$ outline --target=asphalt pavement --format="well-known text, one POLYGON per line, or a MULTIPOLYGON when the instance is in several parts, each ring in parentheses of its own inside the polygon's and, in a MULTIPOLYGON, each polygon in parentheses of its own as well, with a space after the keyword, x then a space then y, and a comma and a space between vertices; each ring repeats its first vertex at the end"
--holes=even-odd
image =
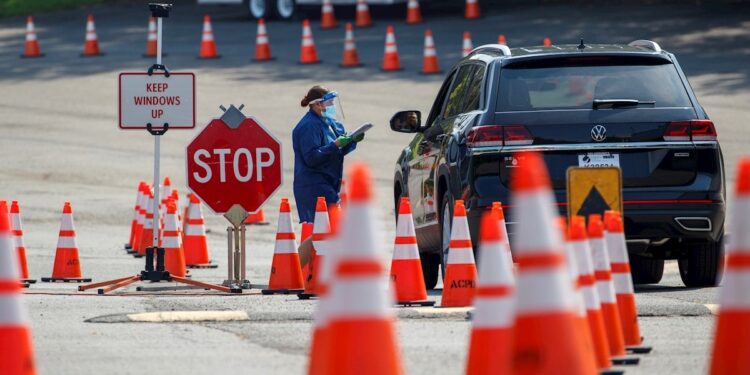
MULTIPOLYGON (((726 163, 728 187, 733 185, 735 162, 750 140, 746 125, 750 113, 746 104, 750 99, 750 12, 746 6, 552 6, 485 9, 485 19, 468 22, 456 14, 432 13, 421 26, 406 25, 400 17, 376 18, 373 28, 354 30, 363 68, 340 70, 344 29, 322 30, 313 21, 313 32, 322 63, 311 67, 296 64, 299 54, 301 23, 269 22, 268 31, 275 62, 251 63, 256 28, 237 7, 199 8, 186 3, 179 4, 165 24, 165 62, 173 71, 188 70, 197 73, 198 128, 220 114, 219 105, 239 104, 283 141, 284 185, 266 206, 266 219, 275 224, 280 197, 291 197, 292 167, 291 130, 305 111, 298 104, 309 87, 320 82, 341 93, 348 128, 370 121, 376 125, 349 160, 362 160, 372 165, 385 244, 393 239, 392 180, 395 158, 411 138, 388 130, 388 119, 397 110, 414 109, 428 112, 443 77, 420 75, 424 29, 433 30, 441 66, 446 70, 460 57, 462 31, 471 31, 474 44, 493 43, 501 32, 511 45, 537 45, 546 35, 557 43, 623 43, 638 39, 652 39, 677 55, 699 99, 717 125, 726 163), (396 73, 379 72, 386 25, 393 23, 404 70, 396 73), (211 14, 220 59, 207 61, 197 59, 203 12, 211 14)), ((73 203, 83 273, 97 281, 136 274, 144 263, 126 255, 121 246, 127 239, 138 180, 152 179, 153 140, 146 132, 117 130, 117 74, 122 71, 143 71, 154 61, 143 58, 148 13, 143 6, 119 3, 34 17, 44 58, 22 60, 24 18, 0 19, 0 197, 21 201, 30 273, 36 279, 51 273, 61 208, 66 199, 73 203), (86 12, 94 13, 103 57, 81 58, 86 12)), ((147 371, 194 374, 238 372, 300 374, 305 372, 314 302, 297 300, 294 296, 261 296, 255 292, 234 296, 134 292, 107 297, 75 292, 75 284, 37 285, 31 287, 26 298, 40 374, 141 374, 147 371), (149 311, 234 310, 247 312, 248 320, 235 322, 171 323, 126 323, 123 315, 149 311)), ((643 335, 654 352, 643 356, 641 365, 627 368, 627 374, 705 373, 717 288, 684 289, 674 262, 669 262, 661 285, 638 287, 637 298, 643 335)), ((398 309, 398 332, 407 374, 460 374, 464 370, 469 328, 465 309, 398 309)), ((249 227, 248 279, 259 285, 267 282, 272 254, 275 225, 249 227)), ((162 141, 162 170, 185 195, 185 146, 200 130, 169 131, 162 141)), ((205 210, 211 256, 220 269, 190 271, 194 279, 220 283, 226 276, 226 220, 205 210)), ((439 290, 429 297, 439 299, 439 290)))

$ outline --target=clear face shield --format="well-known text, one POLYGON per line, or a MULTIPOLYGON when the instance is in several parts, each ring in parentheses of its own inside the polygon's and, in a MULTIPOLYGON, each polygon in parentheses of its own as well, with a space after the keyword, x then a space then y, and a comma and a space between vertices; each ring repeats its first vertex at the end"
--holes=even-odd
POLYGON ((316 99, 313 103, 317 102, 321 102, 324 104, 325 108, 323 112, 323 115, 334 120, 341 121, 345 119, 345 116, 341 102, 340 97, 337 92, 331 91, 319 99, 316 99))

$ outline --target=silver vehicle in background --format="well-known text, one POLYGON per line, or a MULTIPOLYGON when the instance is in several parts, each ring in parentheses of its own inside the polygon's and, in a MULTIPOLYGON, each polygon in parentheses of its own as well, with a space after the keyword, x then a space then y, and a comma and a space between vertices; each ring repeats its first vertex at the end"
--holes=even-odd
MULTIPOLYGON (((197 0, 198 5, 243 5, 252 19, 265 18, 274 18, 284 20, 290 20, 296 15, 300 7, 309 7, 320 6, 323 0, 197 0)), ((393 5, 406 3, 409 0, 367 0, 368 5, 393 5)), ((333 5, 355 5, 358 0, 332 0, 333 5)))

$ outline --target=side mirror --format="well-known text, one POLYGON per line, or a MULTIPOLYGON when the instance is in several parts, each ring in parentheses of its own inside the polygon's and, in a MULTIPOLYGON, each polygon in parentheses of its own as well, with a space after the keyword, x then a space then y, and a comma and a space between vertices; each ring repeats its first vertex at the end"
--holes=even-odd
POLYGON ((422 131, 421 120, 421 112, 414 110, 410 110, 408 111, 402 111, 398 112, 391 118, 390 122, 390 126, 393 131, 404 133, 414 133, 422 131))

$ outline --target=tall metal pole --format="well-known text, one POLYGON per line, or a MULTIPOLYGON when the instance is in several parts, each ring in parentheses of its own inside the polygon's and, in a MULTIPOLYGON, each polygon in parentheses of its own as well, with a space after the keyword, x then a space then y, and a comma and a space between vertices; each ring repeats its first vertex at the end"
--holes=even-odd
MULTIPOLYGON (((156 134, 154 136, 154 197, 153 206, 153 240, 152 247, 156 248, 158 247, 159 227, 160 187, 159 183, 160 175, 160 135, 156 134)), ((162 65, 162 18, 157 16, 157 44, 156 65, 162 65)))

